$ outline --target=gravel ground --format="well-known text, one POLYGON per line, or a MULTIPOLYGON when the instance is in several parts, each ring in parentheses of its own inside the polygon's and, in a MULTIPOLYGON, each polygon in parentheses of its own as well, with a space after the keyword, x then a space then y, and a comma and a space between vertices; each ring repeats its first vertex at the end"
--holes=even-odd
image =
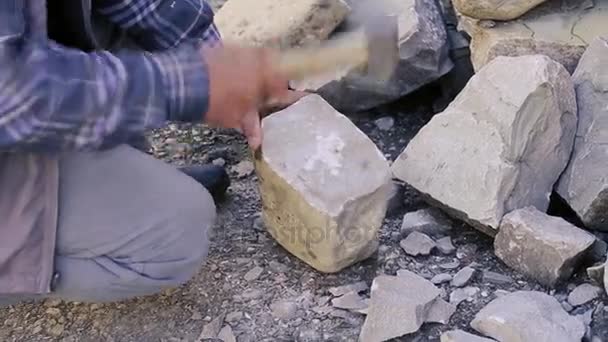
MULTIPOLYGON (((375 276, 382 274, 395 274, 398 269, 407 269, 427 277, 441 273, 455 274, 462 267, 475 263, 477 269, 494 271, 511 277, 512 281, 501 284, 484 283, 478 273, 467 286, 479 287, 479 293, 472 300, 462 302, 448 324, 425 324, 419 333, 404 337, 396 341, 437 341, 441 332, 455 328, 471 331, 469 324, 476 312, 495 297, 497 290, 512 291, 518 289, 549 291, 507 269, 493 254, 491 239, 464 224, 456 222, 449 234, 458 252, 450 256, 434 254, 424 257, 408 257, 399 246, 401 221, 404 213, 427 207, 414 190, 404 189, 402 198, 387 216, 381 234, 381 247, 376 255, 337 274, 329 275, 318 273, 282 249, 263 229, 259 221, 260 204, 255 175, 247 170, 249 155, 244 140, 234 132, 209 129, 201 125, 170 126, 152 134, 155 155, 173 164, 182 164, 225 161, 233 180, 227 202, 220 206, 219 220, 212 242, 209 260, 192 281, 182 287, 158 295, 120 303, 102 305, 48 301, 38 304, 27 304, 0 310, 0 341, 196 341, 207 323, 216 318, 224 318, 239 341, 356 341, 365 315, 331 308, 329 288, 364 281, 369 285, 375 276), (455 269, 444 268, 451 263, 455 269)), ((373 139, 389 158, 395 158, 407 143, 432 115, 431 99, 434 93, 432 89, 426 93, 414 95, 416 102, 407 99, 398 104, 371 112, 350 116, 355 124, 373 139), (389 130, 381 130, 375 120, 390 116, 395 122, 389 130)), ((606 295, 576 309, 571 312, 578 315, 594 308, 593 335, 608 337, 606 295)), ((555 296, 563 301, 573 283, 556 289, 555 296)), ((442 285, 446 300, 453 288, 446 283, 442 285)), ((586 281, 585 276, 577 275, 575 283, 586 281)))
MULTIPOLYGON (((401 221, 404 213, 427 207, 415 191, 405 188, 402 192, 403 196, 390 211, 381 230, 381 247, 376 255, 337 274, 329 275, 318 273, 282 249, 264 230, 259 221, 260 204, 255 175, 248 167, 249 154, 243 139, 233 132, 209 129, 202 125, 173 125, 152 134, 154 155, 175 165, 211 162, 225 163, 230 170, 233 181, 227 201, 219 207, 219 215, 208 261, 192 281, 181 287, 158 295, 120 303, 102 305, 48 301, 39 304, 29 303, 0 310, 0 341, 197 341, 204 327, 213 320, 223 320, 222 326, 230 326, 238 341, 356 341, 365 315, 331 308, 329 288, 363 281, 369 286, 375 276, 382 274, 394 275, 398 269, 407 269, 427 277, 441 273, 455 274, 462 267, 475 263, 477 269, 494 271, 513 278, 503 284, 484 283, 478 273, 467 286, 479 287, 479 293, 469 301, 462 302, 448 324, 425 324, 419 332, 394 341, 437 341, 441 332, 457 328, 472 332, 468 325, 475 314, 501 290, 538 290, 552 293, 562 302, 573 285, 588 281, 584 274, 578 274, 571 283, 550 291, 512 272, 494 256, 491 239, 462 223, 455 222, 449 234, 458 251, 450 257, 436 254, 424 257, 408 257, 399 246, 401 221)), ((389 158, 394 159, 434 112, 432 102, 437 93, 435 89, 429 89, 391 106, 352 116, 352 121, 369 136, 389 158), (380 129, 375 120, 390 116, 395 122, 389 130, 380 129)), ((608 299, 604 296, 575 309, 570 313, 581 314, 594 309, 590 334, 608 340, 608 299)), ((454 288, 445 282, 442 286, 446 300, 454 288)))

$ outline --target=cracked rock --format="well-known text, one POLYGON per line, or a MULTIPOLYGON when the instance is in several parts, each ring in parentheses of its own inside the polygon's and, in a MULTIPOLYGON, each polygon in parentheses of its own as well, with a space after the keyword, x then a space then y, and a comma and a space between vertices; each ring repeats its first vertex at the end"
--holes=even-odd
POLYGON ((406 236, 415 231, 432 236, 442 236, 448 233, 451 227, 446 217, 437 209, 432 208, 430 209, 422 209, 412 212, 406 213, 402 219, 401 233, 406 236))
POLYGON ((593 244, 595 237, 591 234, 575 226, 560 218, 550 216, 531 207, 527 207, 510 213, 503 218, 499 232, 494 241, 495 254, 508 266, 536 280, 546 286, 552 287, 571 276, 582 260, 586 252, 593 244))
POLYGON ((493 20, 506 21, 516 19, 547 0, 511 0, 507 1, 501 0, 454 0, 453 2, 455 10, 466 16, 477 19, 493 20))
MULTIPOLYGON (((494 26, 488 27, 481 21, 466 17, 461 18, 460 27, 471 36, 471 58, 474 68, 477 72, 498 56, 544 55, 564 65, 571 74, 574 70, 581 56, 591 41, 596 37, 608 35, 608 27, 605 23, 608 18, 608 1, 596 1, 594 8, 587 8, 576 6, 570 8, 562 5, 562 1, 547 1, 516 20, 503 22, 496 22, 494 26)), ((469 0, 458 0, 462 2, 469 2, 469 0)), ((533 0, 529 3, 538 2, 538 0, 533 0)), ((583 1, 577 1, 579 5, 583 1)))
POLYGON ((570 206, 577 214, 587 228, 602 231, 608 231, 608 180, 602 171, 608 167, 608 157, 605 137, 608 126, 608 75, 603 70, 608 63, 608 40, 599 38, 593 41, 582 57, 572 78, 576 89, 579 121, 572 158, 565 172, 561 177, 557 187, 557 192, 570 206))
POLYGON ((495 342, 495 340, 475 335, 465 332, 461 330, 452 330, 443 333, 440 338, 440 342, 495 342))
POLYGON ((383 275, 375 278, 371 287, 371 295, 368 313, 359 337, 361 342, 384 341, 418 331, 427 318, 431 307, 440 294, 440 290, 429 281, 411 272, 405 271, 398 276, 389 276, 383 275))
MULTIPOLYGON (((418 89, 423 86, 440 78, 452 69, 453 64, 448 55, 448 44, 447 35, 440 11, 434 0, 385 0, 382 4, 387 13, 397 15, 398 25, 399 53, 397 67, 388 82, 378 82, 365 76, 365 71, 360 68, 346 66, 336 71, 293 83, 294 88, 313 92, 321 95, 338 110, 349 112, 354 112, 370 109, 382 104, 391 102, 418 89)), ((349 16, 343 26, 346 32, 361 32, 362 27, 357 17, 368 15, 369 9, 364 1, 352 2, 354 16, 349 16)), ((339 29, 336 34, 344 33, 339 29)))
POLYGON ((316 43, 327 38, 331 33, 346 17, 350 12, 350 7, 342 0, 301 0, 297 1, 283 0, 263 0, 252 2, 248 0, 229 0, 215 14, 214 21, 222 34, 224 40, 228 41, 245 43, 249 45, 270 46, 285 48, 298 46, 303 44, 316 43))
POLYGON ((440 206, 448 213, 493 236, 503 216, 510 211, 527 206, 533 206, 544 212, 548 208, 550 195, 557 179, 566 166, 572 148, 576 126, 576 106, 574 90, 570 76, 563 66, 545 56, 498 57, 473 76, 462 91, 444 112, 436 115, 422 128, 392 165, 394 176, 425 194, 429 201, 440 206))
POLYGON ((401 241, 400 245, 407 254, 412 256, 425 255, 429 255, 433 249, 436 245, 434 241, 430 237, 425 234, 417 232, 413 232, 407 236, 407 238, 401 241))
POLYGON ((587 303, 593 300, 598 297, 602 292, 601 288, 593 285, 584 283, 578 286, 573 290, 572 290, 568 296, 568 303, 574 307, 582 305, 587 303))
POLYGON ((471 279, 475 273, 475 269, 474 269, 470 267, 464 267, 459 271, 455 274, 451 282, 451 285, 457 287, 462 287, 466 285, 471 279))
POLYGON ((261 152, 255 161, 266 229, 272 237, 288 251, 320 272, 333 273, 371 256, 378 248, 378 231, 385 217, 389 199, 392 195, 393 187, 392 177, 388 161, 375 144, 348 118, 334 109, 318 95, 312 94, 304 97, 289 107, 264 118, 262 122, 264 141, 261 152))
POLYGON ((445 237, 436 241, 437 249, 442 253, 448 255, 454 253, 456 250, 455 246, 454 246, 450 237, 445 237))
POLYGON ((585 333, 585 327, 581 320, 568 314, 554 297, 544 293, 535 291, 517 291, 498 298, 492 301, 479 312, 471 323, 471 327, 482 334, 500 341, 561 342, 581 341, 585 333))

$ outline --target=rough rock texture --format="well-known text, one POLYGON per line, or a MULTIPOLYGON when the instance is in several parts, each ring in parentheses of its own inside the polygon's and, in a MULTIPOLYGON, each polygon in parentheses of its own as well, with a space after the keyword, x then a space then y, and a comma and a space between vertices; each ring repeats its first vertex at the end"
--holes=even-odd
POLYGON ((608 135, 608 71, 606 67, 608 63, 608 40, 599 38, 591 43, 582 58, 573 76, 573 80, 576 90, 579 121, 574 146, 574 151, 567 169, 561 177, 557 187, 557 192, 570 206, 577 214, 586 227, 596 230, 608 231, 608 180, 605 172, 608 168, 608 151, 605 146, 608 135))
POLYGON ((501 57, 496 59, 472 78, 465 88, 447 108, 444 112, 436 115, 424 126, 392 165, 394 175, 429 197, 433 203, 440 205, 449 213, 492 235, 505 214, 512 210, 531 205, 543 211, 547 209, 553 186, 566 166, 572 148, 576 127, 576 106, 574 89, 569 75, 563 66, 543 55, 515 57, 501 57))
POLYGON ((361 342, 384 341, 417 331, 427 319, 431 308, 440 294, 440 290, 427 280, 411 272, 405 270, 398 276, 380 276, 374 279, 371 289, 369 311, 359 336, 361 342), (394 324, 397 319, 399 324, 394 324))
POLYGON ((342 0, 262 0, 258 1, 242 0, 230 0, 216 13, 215 20, 224 40, 253 45, 292 47, 310 43, 314 43, 326 39, 337 26, 343 21, 350 11, 350 7, 342 0))
POLYGON ((412 256, 425 255, 429 255, 436 246, 436 244, 430 237, 423 233, 417 232, 413 232, 407 236, 407 238, 401 241, 400 245, 407 254, 412 256))
POLYGON ((576 66, 587 45, 596 37, 608 34, 608 1, 595 1, 595 6, 589 6, 590 2, 583 0, 570 1, 570 6, 564 5, 562 1, 548 1, 529 12, 517 20, 495 23, 491 25, 484 21, 479 21, 466 17, 461 18, 461 26, 471 37, 471 58, 476 72, 497 56, 517 56, 535 54, 544 54, 561 63, 572 73, 576 66))
POLYGON ((393 189, 388 162, 373 142, 346 117, 335 110, 318 95, 308 95, 288 108, 265 118, 262 123, 264 142, 261 153, 255 159, 263 210, 263 217, 268 231, 285 249, 321 272, 336 272, 370 256, 377 248, 377 233, 386 214, 387 204, 393 189))
POLYGON ((516 19, 540 4, 547 0, 461 0, 454 0, 453 3, 456 10, 462 14, 469 17, 479 19, 500 20, 504 21, 516 19))
POLYGON ((454 330, 448 331, 443 333, 440 338, 440 342, 491 342, 495 341, 495 340, 482 337, 478 336, 465 332, 461 330, 454 330))
POLYGON ((500 229, 494 241, 495 253, 507 265, 547 286, 553 286, 562 281, 569 278, 593 243, 595 239, 593 235, 575 226, 560 218, 549 216, 532 207, 528 207, 511 212, 506 215, 501 224, 500 229))
POLYGON ((532 291, 517 291, 510 294, 502 296, 492 301, 477 314, 471 323, 471 327, 482 334, 500 341, 541 342, 567 342, 580 341, 585 333, 585 326, 580 319, 570 316, 561 306, 555 298, 542 292, 532 291))
MULTIPOLYGON (((398 66, 389 82, 381 83, 362 74, 360 70, 347 68, 328 74, 293 83, 296 89, 313 91, 321 95, 338 110, 349 112, 365 110, 397 99, 429 83, 438 79, 450 71, 453 65, 448 56, 447 34, 438 8, 434 0, 383 0, 387 7, 387 13, 398 15, 399 31, 399 45, 400 53, 398 66)), ((344 26, 345 30, 360 30, 358 15, 347 19, 344 26)), ((358 13, 357 3, 353 3, 353 10, 358 13)))

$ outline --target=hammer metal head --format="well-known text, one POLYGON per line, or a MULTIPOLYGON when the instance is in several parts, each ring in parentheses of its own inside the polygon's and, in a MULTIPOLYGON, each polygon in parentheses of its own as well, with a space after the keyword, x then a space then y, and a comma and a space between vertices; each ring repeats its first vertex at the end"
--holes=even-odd
POLYGON ((399 43, 398 21, 396 15, 383 14, 379 14, 366 18, 364 26, 368 47, 367 76, 371 77, 378 81, 383 82, 389 81, 393 74, 399 61, 399 43))

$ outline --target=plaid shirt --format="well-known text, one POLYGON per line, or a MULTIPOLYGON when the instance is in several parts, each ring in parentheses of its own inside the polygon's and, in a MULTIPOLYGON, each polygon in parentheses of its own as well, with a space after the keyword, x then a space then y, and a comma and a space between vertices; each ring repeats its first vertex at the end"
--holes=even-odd
POLYGON ((0 2, 0 149, 6 151, 17 150, 50 152, 97 149, 123 143, 131 137, 151 128, 159 127, 167 121, 195 122, 202 120, 208 105, 208 77, 204 60, 198 49, 202 43, 213 45, 221 39, 213 23, 213 13, 209 5, 202 0, 92 0, 93 8, 96 14, 104 17, 121 28, 140 46, 142 50, 125 50, 113 53, 108 51, 95 51, 88 53, 59 45, 48 38, 46 30, 46 0, 10 0, 0 2))

